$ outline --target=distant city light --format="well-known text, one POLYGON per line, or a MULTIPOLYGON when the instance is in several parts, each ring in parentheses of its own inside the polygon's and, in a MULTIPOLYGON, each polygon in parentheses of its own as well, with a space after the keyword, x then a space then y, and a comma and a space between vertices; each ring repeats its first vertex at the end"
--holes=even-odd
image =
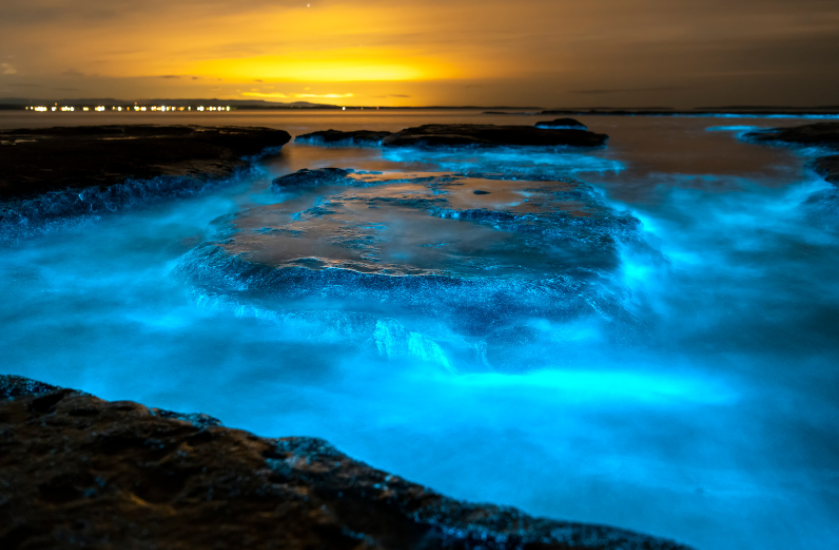
MULTIPOLYGON (((192 106, 170 106, 166 105, 158 106, 142 106, 135 103, 133 107, 134 111, 168 112, 183 111, 192 111, 192 106)), ((50 107, 44 106, 25 106, 25 110, 29 110, 39 112, 53 111, 72 112, 76 110, 76 106, 66 105, 60 106, 56 103, 55 105, 50 107)), ((196 110, 200 112, 210 111, 211 112, 227 112, 231 111, 231 106, 217 106, 196 106, 196 110)), ((78 107, 79 111, 86 112, 92 111, 101 112, 108 110, 108 106, 100 105, 95 107, 82 105, 78 107)), ((122 112, 124 110, 129 112, 132 110, 132 106, 110 106, 110 110, 122 112)))

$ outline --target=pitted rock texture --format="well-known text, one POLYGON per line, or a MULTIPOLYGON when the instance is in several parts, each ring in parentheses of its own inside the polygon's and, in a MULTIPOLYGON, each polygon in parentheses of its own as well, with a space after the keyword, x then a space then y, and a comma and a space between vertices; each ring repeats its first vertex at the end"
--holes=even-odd
POLYGON ((331 130, 313 132, 308 134, 300 135, 295 137, 295 142, 307 143, 317 145, 350 146, 379 146, 384 138, 393 134, 391 132, 383 131, 362 130, 354 131, 340 131, 329 129, 331 130))
POLYGON ((558 549, 688 550, 680 544, 614 528, 533 518, 511 508, 459 502, 351 459, 322 440, 298 437, 266 439, 241 431, 128 402, 107 402, 77 391, 62 389, 14 376, 0 376, 0 540, 3 549, 121 548, 166 550, 195 549, 438 549, 558 549))
POLYGON ((403 130, 384 139, 382 145, 386 147, 451 148, 514 146, 545 147, 592 147, 604 145, 609 136, 581 130, 547 130, 529 126, 463 125, 427 125, 403 130))
POLYGON ((273 148, 280 148, 291 140, 291 136, 285 131, 265 128, 134 125, 117 126, 58 127, 54 128, 0 130, 0 200, 31 198, 53 191, 115 185, 130 180, 150 180, 163 177, 199 177, 226 178, 249 163, 243 157, 254 156, 273 148))

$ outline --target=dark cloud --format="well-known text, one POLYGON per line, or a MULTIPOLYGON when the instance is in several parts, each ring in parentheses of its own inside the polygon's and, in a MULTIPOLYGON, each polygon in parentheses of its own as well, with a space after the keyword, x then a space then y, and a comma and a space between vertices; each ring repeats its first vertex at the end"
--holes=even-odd
POLYGON ((63 71, 60 75, 68 76, 81 77, 85 76, 83 73, 73 69, 68 69, 70 70, 63 71))
POLYGON ((635 88, 613 89, 600 89, 578 90, 570 90, 569 93, 577 95, 601 95, 614 94, 659 92, 665 92, 686 90, 688 88, 680 87, 651 87, 649 88, 635 88))
POLYGON ((162 75, 158 78, 167 79, 179 79, 180 77, 180 75, 162 75))

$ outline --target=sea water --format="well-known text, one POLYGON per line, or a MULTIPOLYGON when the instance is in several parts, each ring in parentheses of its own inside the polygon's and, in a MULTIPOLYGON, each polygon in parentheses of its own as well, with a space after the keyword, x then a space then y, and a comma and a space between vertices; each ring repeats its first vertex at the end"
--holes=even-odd
MULTIPOLYGON (((839 255, 837 222, 817 207, 831 187, 806 168, 809 152, 747 143, 738 138, 750 128, 798 125, 799 119, 734 119, 579 116, 591 130, 611 135, 607 148, 592 151, 431 153, 287 144, 278 156, 261 161, 260 172, 197 196, 162 201, 66 227, 0 249, 0 371, 83 390, 108 400, 126 399, 177 411, 209 413, 228 425, 266 436, 306 435, 325 438, 355 458, 457 498, 516 506, 535 515, 618 526, 676 539, 703 549, 800 549, 833 547, 839 539, 839 255), (446 324, 401 332, 375 325, 373 345, 321 329, 323 321, 284 316, 264 305, 206 295, 177 276, 178 267, 198 245, 230 239, 250 211, 290 209, 299 196, 270 192, 270 179, 304 168, 333 167, 388 172, 506 170, 563 174, 591 185, 605 206, 639 220, 643 246, 621 246, 608 274, 633 322, 625 332, 587 315, 561 322, 546 317, 521 320, 533 331, 499 351, 507 367, 471 362, 470 356, 419 344, 420 353, 388 354, 387 341, 416 333, 449 342, 460 335, 446 324)), ((393 130, 428 123, 536 124, 534 117, 485 115, 462 111, 347 112, 236 112, 216 114, 0 114, 2 128, 133 122, 248 125, 281 128, 295 135, 327 128, 393 130)), ((435 219, 409 218, 411 232, 421 234, 435 219)), ((508 180, 481 182, 490 191, 512 185, 508 180)), ((527 256, 515 264, 528 269, 527 256)))

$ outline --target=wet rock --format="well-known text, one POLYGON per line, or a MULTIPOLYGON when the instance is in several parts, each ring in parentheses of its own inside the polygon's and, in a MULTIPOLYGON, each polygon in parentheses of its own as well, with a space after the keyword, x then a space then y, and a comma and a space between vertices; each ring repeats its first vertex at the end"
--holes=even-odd
POLYGON ((355 131, 338 131, 330 129, 330 130, 314 132, 294 137, 296 142, 319 145, 350 146, 379 146, 384 138, 392 135, 392 132, 363 130, 355 131))
POLYGON ((257 156, 278 151, 291 138, 285 131, 257 128, 136 125, 127 126, 79 127, 0 131, 0 226, 0 242, 12 242, 61 227, 78 225, 107 213, 124 210, 158 200, 189 197, 250 176, 254 170, 252 162, 257 156))
MULTIPOLYGON (((639 223, 631 216, 615 212, 599 200, 591 188, 580 182, 495 181, 438 172, 435 176, 407 173, 362 174, 338 172, 348 190, 324 195, 320 191, 293 199, 297 202, 252 209, 231 221, 239 231, 222 243, 203 245, 182 258, 176 273, 193 286, 266 304, 268 308, 315 308, 304 304, 328 303, 342 310, 378 315, 433 318, 446 323, 460 333, 481 336, 499 325, 526 316, 539 316, 560 321, 587 316, 626 320, 630 317, 623 305, 623 293, 610 276, 620 264, 619 246, 638 240, 639 223)), ((311 170, 299 177, 313 178, 311 170)))
POLYGON ((211 424, 185 421, 133 402, 109 402, 75 391, 56 388, 17 377, 0 376, 0 397, 15 393, 14 399, 0 398, 0 548, 124 548, 165 550, 186 548, 379 549, 493 549, 688 550, 684 545, 616 528, 534 518, 512 508, 456 501, 350 458, 322 440, 300 437, 269 439, 211 424))
POLYGON ((427 125, 403 130, 384 139, 382 143, 384 147, 454 148, 473 147, 523 146, 542 147, 592 147, 604 145, 609 136, 586 131, 572 130, 545 130, 529 126, 472 125, 464 124, 462 125, 427 125))
POLYGON ((812 163, 814 170, 829 182, 839 186, 839 155, 834 155, 820 158, 812 163))
POLYGON ((538 128, 549 129, 563 129, 588 130, 587 126, 572 118, 561 118, 551 121, 538 122, 535 126, 538 128))
MULTIPOLYGON (((778 144, 813 147, 822 147, 828 150, 839 151, 839 122, 812 124, 788 128, 776 128, 751 132, 744 135, 744 139, 758 143, 778 144)), ((839 155, 828 155, 817 159, 811 163, 812 168, 829 182, 839 186, 839 155)))
POLYGON ((52 191, 117 185, 129 180, 152 180, 163 177, 225 178, 231 176, 235 170, 249 165, 243 157, 254 156, 272 148, 278 149, 290 140, 290 135, 284 131, 265 128, 130 125, 117 126, 62 127, 41 129, 0 130, 0 167, 0 200, 30 198, 52 191))
POLYGON ((326 185, 346 185, 350 183, 349 177, 353 170, 347 170, 336 168, 322 168, 313 170, 303 169, 297 172, 275 178, 272 182, 272 189, 276 192, 284 191, 306 187, 310 187, 326 185))
POLYGON ((743 138, 756 142, 781 143, 812 146, 817 145, 827 146, 839 150, 839 123, 835 122, 810 124, 794 127, 765 129, 745 134, 743 138))

